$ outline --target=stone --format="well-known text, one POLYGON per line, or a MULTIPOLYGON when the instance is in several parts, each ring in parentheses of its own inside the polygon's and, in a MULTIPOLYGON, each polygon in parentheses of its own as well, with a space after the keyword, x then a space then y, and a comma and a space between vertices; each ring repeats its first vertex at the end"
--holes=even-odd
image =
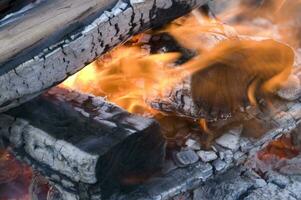
POLYGON ((200 150, 202 151, 198 151, 197 153, 203 162, 209 162, 217 159, 218 158, 217 154, 213 151, 206 151, 200 150))
POLYGON ((185 150, 183 151, 177 152, 175 158, 176 164, 181 167, 185 166, 190 165, 197 162, 199 159, 198 155, 192 150, 185 150))

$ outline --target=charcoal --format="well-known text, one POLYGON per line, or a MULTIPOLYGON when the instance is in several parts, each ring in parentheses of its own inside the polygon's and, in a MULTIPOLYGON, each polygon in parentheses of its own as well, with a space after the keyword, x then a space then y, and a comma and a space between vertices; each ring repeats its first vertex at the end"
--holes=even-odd
POLYGON ((107 188, 120 185, 122 180, 128 175, 139 175, 145 173, 151 173, 161 168, 165 153, 165 142, 160 132, 160 128, 158 123, 152 119, 146 118, 131 114, 113 104, 106 102, 103 98, 80 94, 80 93, 59 88, 55 88, 33 100, 0 116, 1 135, 15 147, 16 151, 34 160, 37 165, 41 165, 42 170, 47 169, 53 171, 66 179, 76 183, 95 184, 99 184, 107 188))
POLYGON ((185 151, 181 151, 177 153, 176 152, 175 160, 178 165, 181 166, 181 167, 190 165, 196 163, 199 159, 197 154, 192 150, 183 150, 185 151))

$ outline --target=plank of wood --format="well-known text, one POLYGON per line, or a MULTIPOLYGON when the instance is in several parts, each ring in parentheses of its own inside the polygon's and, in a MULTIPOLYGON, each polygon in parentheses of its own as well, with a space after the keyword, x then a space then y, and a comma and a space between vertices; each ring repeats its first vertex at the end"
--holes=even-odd
POLYGON ((115 46, 123 42, 133 35, 149 28, 158 26, 185 14, 195 7, 203 5, 208 0, 189 0, 185 1, 181 0, 133 0, 129 1, 91 0, 86 1, 76 0, 55 0, 43 2, 31 10, 19 19, 3 26, 0 29, 0 40, 1 44, 0 51, 0 112, 6 110, 32 98, 48 88, 61 82, 70 75, 76 72, 115 46))

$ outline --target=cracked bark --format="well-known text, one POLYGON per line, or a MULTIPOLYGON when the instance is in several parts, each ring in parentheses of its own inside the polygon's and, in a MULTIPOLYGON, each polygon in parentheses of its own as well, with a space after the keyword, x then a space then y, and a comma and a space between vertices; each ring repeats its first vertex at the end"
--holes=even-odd
POLYGON ((15 19, 0 25, 0 39, 2 43, 0 50, 0 113, 34 97, 43 91, 57 84, 115 46, 123 42, 131 36, 144 30, 153 27, 159 26, 188 12, 193 8, 204 4, 207 0, 158 0, 136 1, 119 0, 111 1, 90 0, 83 3, 81 0, 71 1, 56 0, 44 2, 26 13, 20 18, 15 19))

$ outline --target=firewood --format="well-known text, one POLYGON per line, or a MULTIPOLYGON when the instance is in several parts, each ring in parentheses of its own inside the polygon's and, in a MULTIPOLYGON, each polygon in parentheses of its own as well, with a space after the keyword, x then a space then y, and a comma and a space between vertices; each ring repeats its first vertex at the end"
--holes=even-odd
POLYGON ((23 14, 18 18, 7 22, 0 26, 0 42, 1 40, 0 52, 0 112, 6 110, 32 98, 43 91, 61 82, 70 75, 76 72, 115 46, 123 42, 135 34, 146 29, 163 25, 163 24, 187 13, 196 7, 204 4, 207 0, 187 0, 189 1, 177 0, 173 1, 169 0, 125 1, 97 0, 82 1, 80 0, 54 0, 43 2, 34 8, 23 14))
POLYGON ((102 98, 85 95, 63 89, 55 88, 37 98, 14 109, 0 116, 1 135, 13 148, 19 154, 32 162, 31 164, 41 168, 44 173, 49 171, 53 174, 45 174, 49 176, 56 174, 74 183, 74 185, 81 183, 91 185, 98 184, 105 188, 117 187, 127 175, 138 175, 152 173, 160 168, 163 162, 165 153, 165 142, 160 132, 159 124, 155 120, 134 115, 113 104, 107 102, 102 98))
POLYGON ((256 104, 256 100, 262 95, 265 96, 275 91, 279 85, 274 83, 274 79, 278 78, 278 84, 289 76, 294 60, 294 54, 291 48, 281 43, 271 40, 265 40, 259 41, 240 39, 226 40, 217 45, 208 53, 203 54, 181 66, 193 71, 192 75, 186 78, 167 92, 165 97, 159 98, 148 99, 149 104, 156 109, 165 112, 195 119, 199 119, 203 118, 212 121, 219 119, 226 119, 235 113, 239 112, 251 104, 256 104))
POLYGON ((23 7, 35 1, 36 0, 1 0, 0 3, 0 19, 3 18, 8 15, 18 11, 19 10, 23 7))

